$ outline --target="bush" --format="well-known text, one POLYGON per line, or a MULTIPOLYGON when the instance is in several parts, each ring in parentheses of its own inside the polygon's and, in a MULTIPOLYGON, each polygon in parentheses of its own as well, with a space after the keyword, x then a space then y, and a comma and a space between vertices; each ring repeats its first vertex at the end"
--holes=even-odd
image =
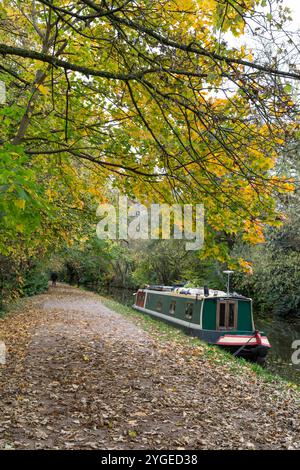
POLYGON ((249 249, 247 259, 253 262, 253 274, 239 274, 234 276, 234 281, 236 289, 248 296, 253 298, 256 310, 264 314, 275 314, 283 316, 292 316, 299 315, 300 309, 300 253, 295 251, 288 251, 270 244, 258 246, 249 249))
POLYGON ((44 292, 48 289, 48 283, 49 277, 48 273, 44 271, 42 267, 38 263, 36 266, 28 270, 24 275, 24 282, 22 290, 22 294, 25 296, 30 296, 44 292))
POLYGON ((6 256, 0 256, 0 311, 4 311, 10 303, 20 297, 34 295, 45 291, 48 287, 48 276, 45 270, 44 270, 40 261, 33 261, 15 260, 14 258, 6 256))

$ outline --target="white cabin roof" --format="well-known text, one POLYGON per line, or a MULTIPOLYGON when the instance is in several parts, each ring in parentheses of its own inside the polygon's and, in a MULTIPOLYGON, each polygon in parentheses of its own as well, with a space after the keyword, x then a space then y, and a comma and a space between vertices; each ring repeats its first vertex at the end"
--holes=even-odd
MULTIPOLYGON (((204 296, 204 288, 191 288, 182 287, 178 288, 175 288, 173 292, 184 293, 182 294, 191 295, 195 295, 204 296)), ((227 293, 223 291, 219 290, 208 289, 209 293, 209 297, 214 297, 221 296, 219 297, 227 296, 227 293)))
POLYGON ((161 295, 176 296, 194 298, 196 297, 201 298, 205 298, 205 299, 209 298, 228 297, 233 298, 231 297, 241 298, 245 300, 252 300, 248 298, 235 292, 228 294, 224 291, 211 289, 208 289, 209 295, 204 295, 204 287, 183 287, 171 288, 171 286, 158 286, 162 288, 161 289, 150 288, 153 286, 149 286, 139 290, 153 293, 161 295))

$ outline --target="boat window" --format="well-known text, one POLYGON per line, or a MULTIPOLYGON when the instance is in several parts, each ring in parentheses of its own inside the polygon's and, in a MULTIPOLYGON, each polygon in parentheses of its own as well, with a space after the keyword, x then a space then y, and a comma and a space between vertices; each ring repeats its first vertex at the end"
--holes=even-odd
POLYGON ((222 302, 222 303, 219 304, 219 327, 222 328, 226 327, 226 304, 222 302))
POLYGON ((193 303, 187 303, 186 305, 185 314, 186 318, 190 320, 191 318, 192 320, 193 312, 193 303))
POLYGON ((158 300, 156 304, 156 311, 158 312, 162 312, 162 301, 160 300, 158 300))
POLYGON ((220 329, 232 329, 236 328, 237 318, 237 306, 236 302, 232 301, 222 301, 218 303, 217 312, 217 328, 220 329))
POLYGON ((235 327, 235 303, 229 303, 228 321, 228 327, 235 327))
POLYGON ((145 300, 145 296, 146 296, 145 292, 138 292, 136 300, 136 305, 142 307, 144 307, 145 300))
POLYGON ((176 301, 171 301, 169 308, 169 313, 170 315, 174 315, 175 313, 176 305, 176 301))

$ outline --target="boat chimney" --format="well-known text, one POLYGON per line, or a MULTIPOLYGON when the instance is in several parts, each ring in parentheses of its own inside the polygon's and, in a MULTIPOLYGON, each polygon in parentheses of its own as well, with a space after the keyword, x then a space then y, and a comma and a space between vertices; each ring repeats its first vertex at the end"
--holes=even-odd
POLYGON ((227 296, 231 295, 230 294, 230 275, 234 273, 234 271, 230 270, 226 270, 222 272, 228 276, 227 281, 227 296))
POLYGON ((204 286, 204 296, 207 297, 209 296, 209 290, 208 286, 204 286))

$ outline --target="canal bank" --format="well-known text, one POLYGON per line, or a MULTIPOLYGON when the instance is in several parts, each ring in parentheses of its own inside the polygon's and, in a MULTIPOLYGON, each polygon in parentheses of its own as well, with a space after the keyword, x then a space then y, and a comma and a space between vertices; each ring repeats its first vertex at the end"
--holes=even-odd
MULTIPOLYGON (((271 318, 261 317, 254 311, 254 318, 255 324, 259 330, 263 330, 267 335, 270 341, 272 347, 268 355, 267 362, 265 368, 266 371, 278 375, 287 381, 293 382, 300 385, 300 365, 292 362, 292 354, 296 351, 292 347, 295 340, 300 340, 300 318, 285 319, 275 315, 271 318)), ((125 306, 131 307, 134 301, 134 289, 128 289, 112 287, 99 293, 125 306)))

